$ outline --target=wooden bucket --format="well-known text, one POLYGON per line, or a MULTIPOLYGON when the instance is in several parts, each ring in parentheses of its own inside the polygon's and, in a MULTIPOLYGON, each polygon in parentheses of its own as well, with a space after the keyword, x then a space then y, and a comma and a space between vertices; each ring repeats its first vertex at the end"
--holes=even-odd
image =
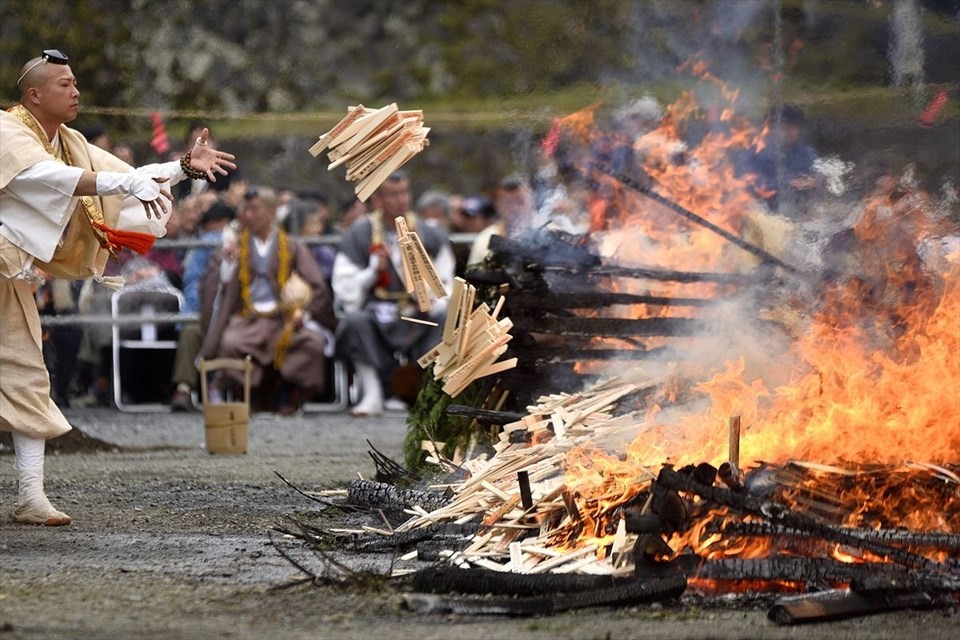
POLYGON ((252 367, 251 359, 226 359, 200 360, 201 391, 203 406, 206 448, 209 453, 238 454, 245 454, 247 450, 248 434, 248 425, 250 413, 250 378, 252 367), (244 371, 244 393, 242 402, 227 402, 214 404, 209 400, 207 379, 209 372, 227 368, 244 371))

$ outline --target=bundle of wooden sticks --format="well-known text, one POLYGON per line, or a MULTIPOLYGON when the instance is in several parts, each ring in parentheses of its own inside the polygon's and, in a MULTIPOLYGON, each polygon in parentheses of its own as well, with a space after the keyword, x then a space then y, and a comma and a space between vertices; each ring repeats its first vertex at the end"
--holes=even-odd
POLYGON ((383 181, 428 145, 427 135, 430 129, 423 126, 423 111, 399 111, 396 102, 378 109, 369 109, 361 105, 349 107, 347 116, 319 139, 308 151, 315 157, 328 148, 329 171, 345 163, 347 181, 356 182, 355 192, 361 201, 366 201, 383 181))
MULTIPOLYGON (((474 309, 476 289, 461 278, 455 278, 443 328, 443 340, 417 361, 424 369, 434 364, 434 379, 444 381, 443 391, 452 397, 458 395, 474 380, 505 371, 516 366, 517 358, 496 362, 506 351, 512 325, 509 318, 497 319, 505 298, 500 298, 494 310, 484 303, 474 309)), ((431 309, 430 291, 438 298, 447 297, 446 289, 417 233, 409 229, 403 216, 395 219, 403 266, 403 277, 407 291, 416 299, 419 310, 424 313, 431 309)), ((426 322, 415 318, 403 318, 412 322, 426 322)))

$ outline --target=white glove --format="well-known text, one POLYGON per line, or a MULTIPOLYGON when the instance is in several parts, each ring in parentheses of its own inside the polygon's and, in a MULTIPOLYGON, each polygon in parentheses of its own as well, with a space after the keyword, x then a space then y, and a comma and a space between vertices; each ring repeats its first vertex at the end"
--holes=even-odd
POLYGON ((132 195, 140 200, 149 201, 157 200, 160 196, 160 185, 151 178, 134 172, 125 173, 100 171, 96 175, 97 195, 132 195))
POLYGON ((150 178, 167 178, 169 181, 168 186, 175 184, 181 179, 186 177, 182 170, 178 161, 170 161, 172 162, 148 164, 135 169, 135 173, 142 176, 150 178))

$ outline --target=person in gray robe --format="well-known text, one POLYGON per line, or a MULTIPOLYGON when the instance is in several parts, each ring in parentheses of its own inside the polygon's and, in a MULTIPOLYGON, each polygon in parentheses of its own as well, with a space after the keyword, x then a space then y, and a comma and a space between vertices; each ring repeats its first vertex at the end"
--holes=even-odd
POLYGON ((405 174, 399 172, 390 176, 372 196, 374 212, 356 221, 343 236, 333 268, 332 285, 336 305, 343 313, 338 325, 336 340, 336 357, 351 363, 360 382, 362 397, 352 410, 353 415, 378 415, 385 407, 384 387, 402 364, 416 360, 439 342, 448 299, 434 300, 429 313, 420 313, 406 290, 400 274, 403 270, 395 223, 396 217, 405 217, 408 228, 418 234, 447 290, 451 291, 455 268, 455 259, 447 234, 437 227, 420 223, 410 209, 410 184, 405 174), (401 316, 433 320, 438 327, 401 320, 401 316))

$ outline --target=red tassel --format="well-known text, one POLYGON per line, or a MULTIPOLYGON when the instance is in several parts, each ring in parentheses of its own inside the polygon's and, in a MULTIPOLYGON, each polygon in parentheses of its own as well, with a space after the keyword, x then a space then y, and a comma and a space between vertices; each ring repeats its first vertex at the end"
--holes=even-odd
POLYGON ((91 226, 105 233, 108 244, 114 249, 123 248, 128 248, 142 255, 146 254, 150 250, 154 244, 156 239, 152 234, 123 230, 113 229, 103 223, 93 222, 91 226))

